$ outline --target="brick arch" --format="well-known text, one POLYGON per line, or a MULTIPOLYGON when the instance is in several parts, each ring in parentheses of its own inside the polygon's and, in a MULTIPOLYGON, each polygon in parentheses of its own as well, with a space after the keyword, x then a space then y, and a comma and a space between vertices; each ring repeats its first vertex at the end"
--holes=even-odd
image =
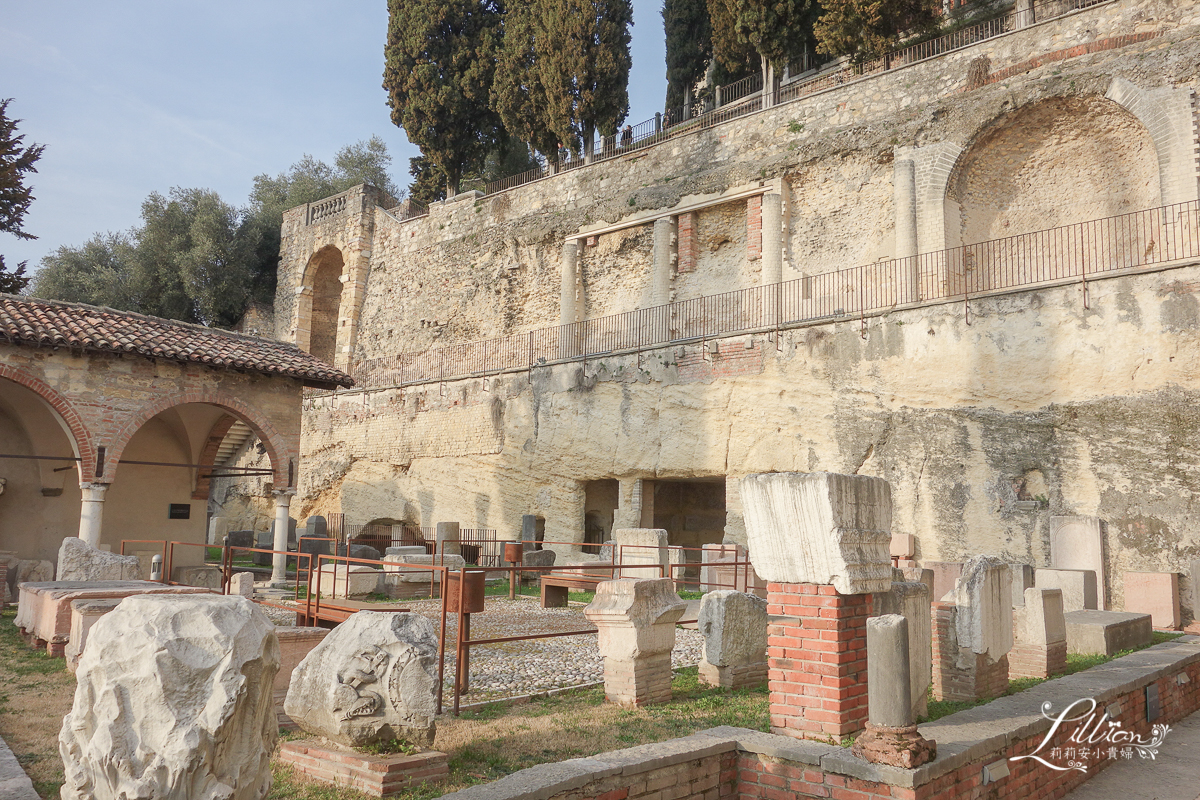
MULTIPOLYGON (((275 488, 292 488, 288 477, 294 477, 294 470, 288 469, 298 455, 296 449, 288 445, 286 439, 264 415, 235 396, 222 391, 198 390, 167 395, 147 404, 137 411, 124 426, 117 430, 110 441, 108 459, 113 465, 113 473, 125 448, 136 432, 152 418, 175 406, 194 403, 212 405, 223 409, 243 422, 257 435, 265 447, 274 472, 273 481, 275 488)), ((111 481, 110 473, 106 471, 106 477, 111 481)))
POLYGON ((1156 149, 1151 133, 1142 120, 1120 103, 1099 94, 1050 96, 994 116, 979 126, 956 155, 945 181, 947 244, 970 244, 1155 207, 1161 204, 1156 149), (1076 188, 1077 202, 1062 203, 1062 178, 1076 188))
POLYGON ((4 364, 0 364, 0 379, 6 379, 16 383, 34 392, 54 411, 68 436, 76 457, 81 458, 78 469, 81 482, 93 480, 96 466, 96 452, 92 434, 84 424, 81 416, 71 403, 62 395, 41 380, 27 373, 4 364))

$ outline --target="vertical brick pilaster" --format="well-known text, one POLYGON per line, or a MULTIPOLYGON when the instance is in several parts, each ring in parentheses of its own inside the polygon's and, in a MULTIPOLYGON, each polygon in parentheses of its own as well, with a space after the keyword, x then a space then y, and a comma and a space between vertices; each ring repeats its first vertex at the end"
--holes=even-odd
POLYGON ((840 595, 830 585, 768 583, 768 613, 775 616, 768 626, 768 654, 771 726, 774 732, 799 738, 841 737, 863 729, 868 717, 867 696, 866 624, 870 609, 871 595, 840 595))
POLYGON ((678 216, 678 270, 679 274, 694 272, 696 268, 698 259, 698 212, 692 211, 678 216))
POLYGON ((760 258, 762 253, 762 195, 754 195, 747 198, 747 258, 752 261, 760 258))

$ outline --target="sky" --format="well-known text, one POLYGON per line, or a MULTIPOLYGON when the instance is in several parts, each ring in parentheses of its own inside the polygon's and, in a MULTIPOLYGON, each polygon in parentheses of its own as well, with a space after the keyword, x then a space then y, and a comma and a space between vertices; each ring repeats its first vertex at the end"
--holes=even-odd
MULTIPOLYGON (((0 251, 9 267, 26 259, 32 269, 59 246, 80 246, 96 232, 129 230, 140 222, 140 205, 147 195, 177 186, 211 188, 233 205, 245 204, 255 175, 281 173, 307 153, 330 164, 341 147, 379 134, 393 156, 392 172, 397 184, 408 185, 408 159, 419 152, 391 122, 381 81, 387 22, 386 0, 241 0, 123 0, 106 3, 81 3, 76 0, 37 0, 7 3, 0 21, 0 98, 12 98, 7 114, 18 119, 26 142, 47 145, 35 174, 26 177, 36 196, 22 227, 39 239, 27 242, 0 232, 0 251)), ((629 121, 637 124, 662 108, 666 88, 661 0, 635 0, 629 121)))

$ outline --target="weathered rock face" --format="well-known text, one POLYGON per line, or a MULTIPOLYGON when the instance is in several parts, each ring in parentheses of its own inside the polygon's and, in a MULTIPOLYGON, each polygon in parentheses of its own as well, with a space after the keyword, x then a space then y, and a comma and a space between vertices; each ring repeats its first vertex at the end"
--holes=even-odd
POLYGON ((397 738, 427 745, 433 742, 435 731, 437 656, 437 634, 431 622, 418 614, 359 611, 336 628, 295 668, 285 702, 285 712, 306 732, 343 745, 354 747, 397 738))
POLYGON ((731 590, 718 590, 706 593, 701 602, 698 620, 698 627, 705 637, 704 661, 715 666, 729 666, 766 661, 767 633, 767 604, 765 600, 756 596, 731 590))
POLYGON ((57 580, 62 581, 137 580, 142 579, 140 563, 136 556, 124 556, 103 551, 93 547, 77 537, 65 537, 59 550, 57 580))
POLYGON ((205 596, 148 596, 128 598, 94 624, 79 665, 74 706, 64 720, 59 740, 66 780, 61 792, 63 800, 125 800, 144 797, 159 800, 255 800, 266 797, 271 787, 269 760, 277 739, 277 722, 273 706, 272 683, 281 658, 273 624, 261 610, 241 597, 205 596))
POLYGON ((13 601, 17 600, 19 594, 18 589, 20 584, 26 582, 45 582, 54 580, 54 566, 50 561, 17 559, 9 562, 7 579, 11 597, 13 601))
POLYGON ((890 555, 891 495, 888 482, 880 478, 829 473, 770 473, 750 475, 741 481, 742 500, 751 560, 758 575, 770 582, 833 585, 841 595, 890 591, 892 576, 890 555))

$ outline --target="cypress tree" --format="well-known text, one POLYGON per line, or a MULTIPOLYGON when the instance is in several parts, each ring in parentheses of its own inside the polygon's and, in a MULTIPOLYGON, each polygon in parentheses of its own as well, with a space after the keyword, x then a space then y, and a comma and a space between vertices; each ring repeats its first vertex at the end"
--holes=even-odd
POLYGON ((502 7, 497 0, 388 0, 389 22, 383 86, 387 90, 392 119, 421 150, 423 157, 444 176, 449 195, 457 194, 463 173, 477 168, 502 137, 501 121, 489 103, 501 26, 502 7))
POLYGON ((541 80, 538 46, 541 36, 537 20, 543 10, 536 1, 513 4, 506 12, 503 23, 503 41, 499 51, 494 81, 491 91, 491 103, 509 133, 532 146, 534 150, 550 158, 555 158, 559 137, 551 128, 547 105, 546 90, 541 80))
POLYGON ((707 0, 665 0, 662 11, 666 46, 666 74, 668 83, 665 107, 672 108, 682 105, 686 88, 695 84, 703 78, 713 56, 713 39, 707 0))
POLYGON ((937 28, 941 4, 933 0, 825 0, 826 10, 817 23, 818 51, 832 56, 849 55, 857 63, 879 56, 898 45, 902 36, 929 33, 937 28))
POLYGON ((709 13, 713 58, 716 66, 713 77, 716 82, 722 84, 743 78, 758 70, 760 60, 754 49, 743 41, 739 41, 736 29, 736 13, 738 4, 729 0, 707 0, 707 9, 709 13))

